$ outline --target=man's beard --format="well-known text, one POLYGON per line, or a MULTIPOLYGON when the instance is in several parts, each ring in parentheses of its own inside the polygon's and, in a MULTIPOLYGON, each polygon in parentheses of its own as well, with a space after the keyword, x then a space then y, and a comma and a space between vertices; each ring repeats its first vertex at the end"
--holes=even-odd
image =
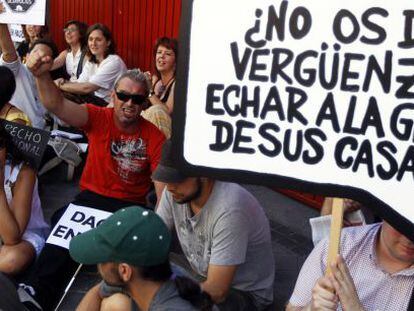
POLYGON ((111 267, 110 271, 110 275, 106 274, 106 278, 105 279, 101 273, 102 280, 103 279, 107 285, 111 286, 120 287, 124 289, 126 289, 126 287, 127 283, 123 281, 121 277, 117 268, 118 267, 111 267))
POLYGON ((181 204, 185 204, 190 202, 200 197, 202 190, 202 186, 201 179, 199 178, 196 179, 197 185, 197 189, 191 194, 179 200, 175 200, 177 204, 178 203, 181 204))

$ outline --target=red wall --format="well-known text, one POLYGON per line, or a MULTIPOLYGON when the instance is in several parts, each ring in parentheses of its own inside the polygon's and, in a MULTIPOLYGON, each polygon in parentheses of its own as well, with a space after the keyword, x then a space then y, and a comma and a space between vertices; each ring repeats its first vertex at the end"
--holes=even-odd
POLYGON ((97 22, 103 23, 109 27, 113 33, 117 47, 117 52, 123 59, 128 67, 138 67, 144 70, 148 70, 152 69, 152 47, 156 39, 161 36, 178 37, 180 15, 181 11, 181 0, 50 0, 50 27, 53 38, 58 45, 60 49, 64 49, 63 26, 66 21, 73 19, 84 21, 90 25, 97 22))

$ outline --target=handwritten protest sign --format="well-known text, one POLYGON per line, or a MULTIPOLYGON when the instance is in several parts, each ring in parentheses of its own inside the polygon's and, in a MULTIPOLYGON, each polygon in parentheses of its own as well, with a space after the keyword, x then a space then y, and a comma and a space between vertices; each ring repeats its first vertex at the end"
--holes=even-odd
POLYGON ((34 169, 38 169, 41 163, 42 158, 50 137, 50 133, 49 132, 23 125, 17 123, 4 120, 0 120, 0 123, 4 128, 9 137, 9 144, 8 148, 17 150, 23 159, 29 163, 34 169))
POLYGON ((9 27, 9 31, 13 42, 15 42, 19 43, 24 41, 25 39, 23 32, 22 26, 18 24, 10 24, 9 27))
POLYGON ((4 4, 5 10, 0 16, 0 23, 13 24, 45 25, 46 0, 3 0, 0 2, 4 4))
POLYGON ((53 229, 46 242, 47 243, 56 245, 68 249, 70 241, 74 236, 95 228, 113 213, 111 213, 92 208, 70 204, 63 215, 53 229))
POLYGON ((195 0, 184 1, 176 100, 180 104, 175 108, 173 138, 178 164, 186 172, 239 181, 272 184, 282 187, 335 196, 352 197, 370 205, 376 211, 413 238, 414 209, 410 201, 414 180, 414 77, 414 59, 411 51, 414 44, 412 2, 407 0, 387 1, 285 1, 195 0))

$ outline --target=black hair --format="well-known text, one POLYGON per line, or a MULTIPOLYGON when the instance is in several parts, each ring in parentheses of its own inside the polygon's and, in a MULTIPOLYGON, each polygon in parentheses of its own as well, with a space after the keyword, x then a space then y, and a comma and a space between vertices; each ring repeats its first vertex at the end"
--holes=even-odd
MULTIPOLYGON (((115 42, 113 38, 112 34, 108 27, 103 24, 99 23, 97 23, 92 25, 87 29, 87 33, 86 36, 89 41, 89 37, 92 32, 96 30, 100 30, 107 41, 111 42, 110 43, 105 53, 105 59, 108 55, 113 54, 115 54, 116 50, 115 42)), ((90 61, 94 63, 97 63, 97 59, 90 51, 88 47, 88 56, 90 57, 90 61)))
POLYGON ((52 58, 55 59, 58 55, 59 54, 58 49, 56 45, 52 40, 44 38, 43 38, 35 41, 30 48, 29 53, 33 50, 36 45, 41 44, 48 46, 52 51, 52 58))
MULTIPOLYGON (((194 306, 198 309, 204 311, 208 311, 212 310, 213 303, 209 294, 202 291, 200 285, 194 281, 186 277, 180 277, 176 276, 174 280, 176 286, 179 293, 180 297, 190 302, 194 306)), ((159 265, 154 266, 142 267, 136 267, 139 275, 143 280, 151 281, 156 282, 166 282, 171 279, 172 273, 171 267, 168 260, 163 263, 159 265)))
MULTIPOLYGON (((64 28, 68 28, 71 25, 75 25, 77 28, 79 33, 80 39, 79 38, 80 42, 81 50, 83 50, 86 48, 87 42, 87 32, 88 26, 86 23, 76 20, 70 20, 65 23, 64 28)), ((68 51, 70 48, 68 45, 67 47, 68 51)))
POLYGON ((0 86, 1 84, 0 91, 0 109, 7 103, 9 102, 13 95, 15 91, 16 87, 16 83, 14 75, 12 71, 8 68, 4 66, 0 66, 0 86))
POLYGON ((13 145, 12 140, 10 135, 5 129, 3 126, 0 126, 0 149, 4 148, 5 147, 7 151, 7 153, 6 157, 11 160, 14 165, 24 162, 24 157, 22 153, 13 145))
POLYGON ((159 282, 164 282, 170 279, 172 272, 171 267, 168 260, 161 264, 153 266, 139 267, 137 269, 141 278, 148 281, 159 282))

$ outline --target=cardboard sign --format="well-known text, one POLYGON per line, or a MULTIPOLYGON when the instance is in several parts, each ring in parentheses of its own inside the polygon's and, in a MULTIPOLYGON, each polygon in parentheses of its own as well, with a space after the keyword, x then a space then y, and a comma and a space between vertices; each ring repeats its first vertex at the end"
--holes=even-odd
POLYGON ((24 41, 25 39, 23 32, 22 26, 19 24, 10 24, 9 27, 9 31, 13 42, 15 42, 19 43, 24 41))
POLYGON ((334 196, 351 197, 371 206, 378 213, 414 239, 414 209, 410 201, 414 182, 414 66, 413 49, 414 45, 412 1, 405 0, 389 1, 295 1, 185 0, 183 4, 177 86, 174 114, 173 143, 179 167, 188 173, 242 182, 269 184, 281 187, 334 196))
POLYGON ((25 161, 27 161, 32 168, 38 169, 41 163, 42 158, 48 143, 50 137, 50 133, 46 131, 27 126, 22 125, 14 122, 10 122, 5 120, 0 120, 1 127, 2 125, 9 136, 10 146, 6 146, 9 148, 16 148, 21 155, 25 161))
POLYGON ((46 0, 1 0, 6 10, 0 16, 0 23, 11 24, 18 24, 41 25, 45 25, 46 0))
POLYGON ((113 213, 111 213, 92 208, 70 204, 63 215, 53 229, 46 242, 47 243, 56 245, 68 249, 70 241, 73 237, 95 228, 113 213))

